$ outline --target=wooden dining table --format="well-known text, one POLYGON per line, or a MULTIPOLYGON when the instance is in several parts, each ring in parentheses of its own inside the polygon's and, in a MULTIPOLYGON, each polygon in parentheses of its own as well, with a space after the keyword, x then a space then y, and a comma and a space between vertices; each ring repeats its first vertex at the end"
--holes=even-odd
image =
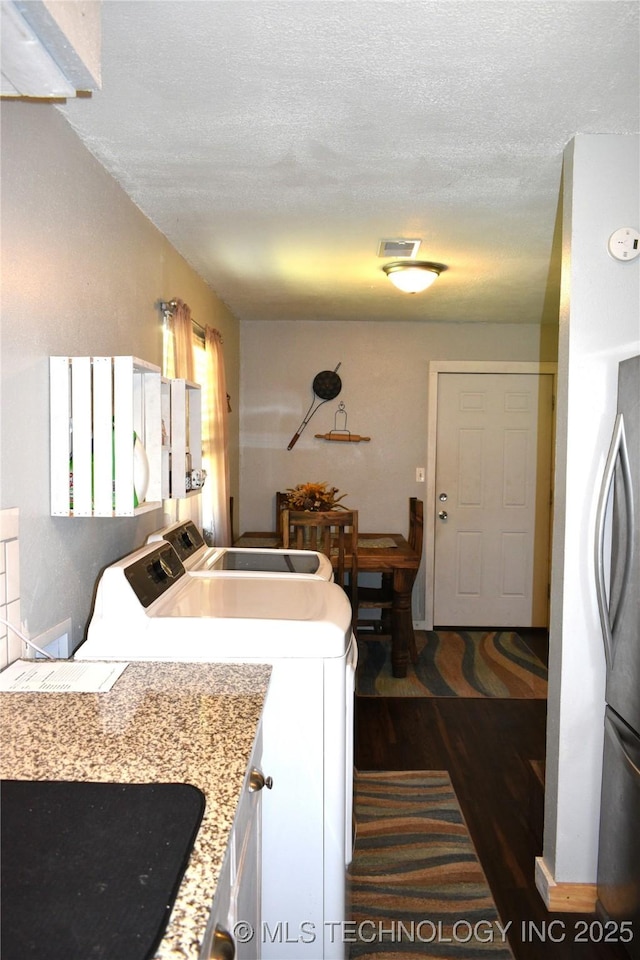
MULTIPOLYGON (((358 532, 358 568, 360 572, 388 574, 392 575, 393 595, 391 617, 391 656, 393 677, 406 677, 409 658, 410 643, 413 633, 413 624, 411 599, 413 584, 421 558, 400 533, 368 533, 358 532)), ((282 548, 282 539, 273 532, 246 532, 233 545, 244 548, 282 548)), ((334 566, 337 558, 331 558, 334 566)))

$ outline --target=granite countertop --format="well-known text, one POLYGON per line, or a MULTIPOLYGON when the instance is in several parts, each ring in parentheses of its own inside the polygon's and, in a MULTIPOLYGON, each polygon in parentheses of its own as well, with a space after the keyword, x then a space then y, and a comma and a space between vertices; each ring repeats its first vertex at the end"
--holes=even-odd
POLYGON ((206 796, 205 813, 163 942, 156 954, 157 960, 196 959, 204 933, 229 835, 262 710, 271 668, 261 665, 162 663, 131 663, 109 693, 0 693, 0 718, 3 730, 0 745, 0 778, 32 780, 84 780, 122 782, 185 782, 200 788, 206 796))

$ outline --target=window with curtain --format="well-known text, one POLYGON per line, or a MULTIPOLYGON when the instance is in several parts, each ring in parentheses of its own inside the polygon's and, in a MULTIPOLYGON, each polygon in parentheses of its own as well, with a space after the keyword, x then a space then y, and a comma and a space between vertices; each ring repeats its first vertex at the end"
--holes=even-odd
POLYGON ((230 505, 229 494, 230 489, 228 459, 227 395, 221 334, 210 327, 205 327, 202 335, 195 329, 188 306, 181 301, 172 301, 172 312, 166 316, 163 346, 163 366, 166 376, 183 378, 200 384, 202 404, 202 459, 207 478, 201 494, 202 523, 204 539, 211 545, 224 546, 231 543, 230 505))

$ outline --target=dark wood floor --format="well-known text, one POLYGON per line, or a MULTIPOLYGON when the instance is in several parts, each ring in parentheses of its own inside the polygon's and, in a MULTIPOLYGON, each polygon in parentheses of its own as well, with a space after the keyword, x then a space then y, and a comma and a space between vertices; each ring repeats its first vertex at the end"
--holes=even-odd
MULTIPOLYGON (((542 852, 543 788, 531 762, 545 761, 546 701, 535 700, 356 698, 356 703, 356 768, 363 770, 448 770, 503 924, 510 922, 509 941, 516 960, 615 960, 628 960, 628 954, 619 946, 593 942, 587 929, 585 944, 574 940, 584 926, 577 923, 597 918, 575 914, 549 914, 534 884, 534 861, 542 852), (549 928, 551 920, 559 921, 549 928)), ((525 637, 540 658, 546 660, 546 633, 538 630, 525 637)), ((594 939, 600 928, 593 927, 594 939)))

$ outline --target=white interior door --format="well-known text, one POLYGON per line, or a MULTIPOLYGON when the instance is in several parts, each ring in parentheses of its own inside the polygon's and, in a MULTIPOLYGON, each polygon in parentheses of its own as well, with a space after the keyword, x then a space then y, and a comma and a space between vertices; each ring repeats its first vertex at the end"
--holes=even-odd
POLYGON ((434 625, 519 627, 548 625, 549 544, 551 487, 553 375, 545 374, 493 373, 441 373, 438 378, 434 539, 434 625))

